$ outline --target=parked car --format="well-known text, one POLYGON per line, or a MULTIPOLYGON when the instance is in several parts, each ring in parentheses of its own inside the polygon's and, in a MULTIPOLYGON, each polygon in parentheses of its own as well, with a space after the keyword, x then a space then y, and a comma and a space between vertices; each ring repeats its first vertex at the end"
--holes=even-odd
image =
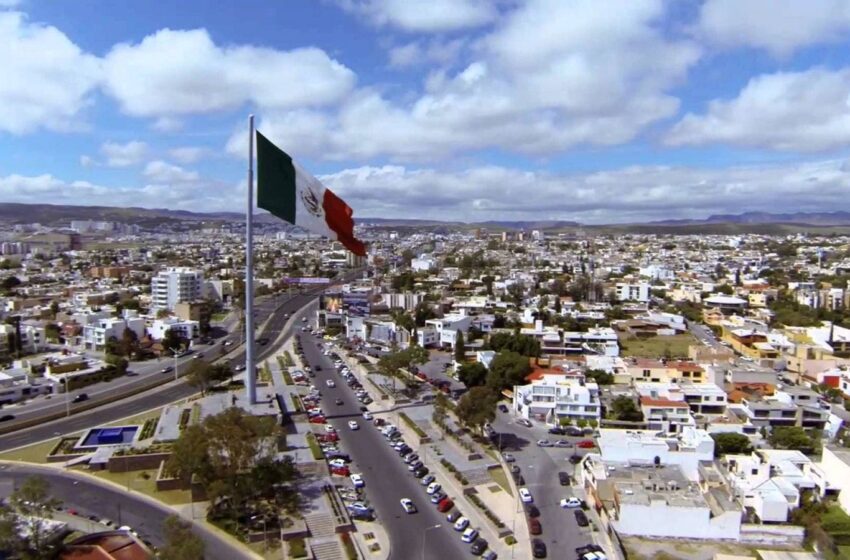
POLYGON ((538 508, 534 505, 530 504, 526 504, 525 506, 525 510, 528 517, 530 517, 535 518, 540 516, 540 513, 538 508))
POLYGON ((583 440, 576 443, 577 447, 585 449, 591 449, 595 447, 595 444, 593 440, 583 440))
POLYGON ((539 440, 536 442, 539 447, 551 447, 554 445, 550 441, 543 439, 544 440, 539 440))
POLYGON ((463 531, 461 538, 462 541, 466 543, 470 543, 474 541, 478 536, 478 531, 473 528, 468 528, 463 531))
POLYGON ((517 423, 523 426, 528 427, 532 427, 532 423, 528 420, 523 418, 517 420, 517 423))
POLYGON ((421 478, 428 474, 429 473, 429 469, 427 467, 423 466, 413 472, 413 476, 416 478, 421 478))
POLYGON ((538 539, 532 539, 532 549, 533 557, 539 559, 546 558, 547 554, 547 549, 546 545, 542 540, 538 539))
POLYGON ((332 467, 331 470, 331 474, 339 476, 350 476, 350 469, 346 466, 342 467, 332 467))
POLYGON ((575 509, 574 514, 577 524, 581 527, 586 527, 589 525, 589 521, 585 513, 580 509, 575 509))
POLYGON ((440 484, 436 482, 431 482, 426 489, 426 493, 430 495, 434 494, 440 490, 441 490, 441 486, 440 484))
POLYGON ((533 503, 533 497, 531 493, 528 489, 523 487, 524 488, 519 488, 519 493, 522 503, 533 503))
POLYGON ((454 510, 446 516, 447 521, 451 523, 453 523, 457 521, 462 515, 458 510, 454 510))
POLYGON ((516 461, 515 457, 511 454, 509 453, 502 453, 502 457, 504 461, 508 463, 512 463, 516 461))
POLYGON ((487 549, 488 545, 487 541, 482 538, 477 538, 472 544, 470 548, 470 552, 474 555, 478 556, 482 554, 487 549))
POLYGON ((565 486, 569 486, 570 484, 570 477, 568 473, 561 471, 562 472, 558 472, 558 477, 560 485, 565 486))
POLYGON ((450 510, 454 505, 453 501, 447 497, 437 504, 437 509, 439 512, 444 513, 450 510))
POLYGON ((431 503, 436 504, 440 504, 438 503, 447 496, 443 491, 439 490, 432 494, 430 499, 431 503))
POLYGON ((463 531, 467 529, 469 525, 469 521, 466 517, 460 516, 454 523, 453 527, 455 531, 463 531))
POLYGON ((420 482, 423 486, 427 486, 431 484, 435 479, 434 475, 429 474, 423 477, 420 482))
POLYGON ((542 526, 540 522, 539 518, 528 518, 529 533, 532 535, 538 535, 542 534, 542 526))
POLYGON ((566 434, 566 430, 562 427, 558 426, 554 426, 548 430, 548 433, 555 435, 564 435, 566 434))
POLYGON ((361 474, 351 474, 350 479, 353 484, 354 488, 361 488, 365 487, 365 482, 361 474))
POLYGON ((508 407, 504 404, 500 404, 499 403, 498 408, 501 412, 506 413, 508 412, 508 407))

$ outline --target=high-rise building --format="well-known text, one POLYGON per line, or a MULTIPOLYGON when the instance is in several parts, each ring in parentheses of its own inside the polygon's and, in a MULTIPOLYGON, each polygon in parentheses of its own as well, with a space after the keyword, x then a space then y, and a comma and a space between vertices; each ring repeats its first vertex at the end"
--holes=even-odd
POLYGON ((152 280, 151 291, 153 306, 159 309, 167 309, 173 311, 178 303, 197 301, 202 298, 203 274, 195 269, 184 267, 171 267, 159 272, 152 280))

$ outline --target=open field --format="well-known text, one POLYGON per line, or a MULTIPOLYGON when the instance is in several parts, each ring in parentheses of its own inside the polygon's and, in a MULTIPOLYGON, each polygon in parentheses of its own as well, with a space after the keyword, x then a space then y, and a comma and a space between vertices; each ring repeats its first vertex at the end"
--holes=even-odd
POLYGON ((696 339, 689 333, 669 336, 657 336, 645 339, 631 338, 627 339, 621 336, 619 342, 621 349, 621 355, 625 357, 661 358, 686 357, 688 354, 688 346, 696 343, 696 339))

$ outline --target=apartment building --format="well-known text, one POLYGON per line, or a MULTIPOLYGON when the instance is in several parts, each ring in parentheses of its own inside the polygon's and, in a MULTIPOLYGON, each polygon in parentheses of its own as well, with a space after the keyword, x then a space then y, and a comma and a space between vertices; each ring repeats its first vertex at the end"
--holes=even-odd
POLYGON ((162 319, 158 319, 153 322, 150 329, 151 338, 155 340, 162 340, 168 331, 173 331, 181 338, 188 340, 198 339, 200 326, 198 321, 186 321, 171 317, 162 319))
POLYGON ((617 283, 615 287, 615 296, 618 301, 635 301, 645 303, 649 301, 650 297, 650 285, 647 283, 639 283, 635 284, 625 283, 617 283))
POLYGON ((633 383, 640 381, 645 382, 675 384, 680 383, 704 383, 709 380, 703 367, 693 362, 674 360, 658 360, 639 358, 634 358, 630 360, 626 360, 627 372, 633 383))
POLYGON ((143 338, 146 332, 144 319, 140 317, 112 317, 108 318, 102 318, 91 324, 83 326, 83 344, 86 349, 97 350, 103 350, 107 342, 112 338, 120 341, 126 328, 133 331, 138 339, 143 338))
POLYGON ((151 278, 151 291, 152 303, 155 308, 173 310, 177 303, 195 301, 203 298, 203 274, 195 269, 184 267, 170 267, 151 278))
POLYGON ((399 308, 408 311, 413 310, 423 299, 422 293, 408 292, 402 293, 386 293, 381 295, 382 303, 389 309, 399 308))
POLYGON ((425 327, 432 327, 439 337, 438 345, 454 348, 456 337, 458 331, 468 332, 472 322, 472 316, 457 314, 448 314, 441 318, 426 320, 425 327))
POLYGON ((587 381, 582 373, 576 372, 565 372, 559 369, 543 370, 530 376, 530 384, 514 387, 513 408, 516 413, 525 418, 533 418, 552 424, 557 424, 562 419, 568 419, 573 422, 580 420, 591 420, 598 421, 600 417, 599 389, 596 383, 587 381))

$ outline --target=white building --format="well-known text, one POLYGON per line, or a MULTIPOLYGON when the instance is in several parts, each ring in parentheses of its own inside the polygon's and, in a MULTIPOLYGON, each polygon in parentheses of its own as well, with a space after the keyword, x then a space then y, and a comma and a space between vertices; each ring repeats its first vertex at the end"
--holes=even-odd
POLYGON ((425 271, 429 271, 436 267, 436 261, 432 257, 428 256, 422 256, 422 257, 411 259, 411 269, 415 272, 425 271))
POLYGON ((823 451, 822 460, 820 466, 831 488, 839 489, 838 498, 838 502, 841 507, 846 513, 850 514, 850 450, 831 446, 824 446, 823 451))
POLYGON ((698 481, 698 467, 700 461, 713 461, 715 442, 705 430, 693 428, 684 428, 680 434, 661 437, 654 430, 636 430, 600 429, 598 441, 601 456, 605 461, 609 461, 640 465, 652 465, 658 463, 664 465, 679 465, 688 480, 698 481))
POLYGON ((403 293, 390 293, 382 294, 381 297, 383 302, 389 309, 400 308, 408 311, 413 310, 423 299, 423 295, 420 293, 407 292, 403 293))
POLYGON ((203 297, 203 274, 195 269, 184 267, 169 267, 152 278, 151 289, 152 305, 159 309, 174 310, 177 303, 197 301, 203 297))
POLYGON ((513 410, 525 419, 533 417, 551 424, 557 424, 564 417, 574 422, 581 420, 591 420, 598 421, 600 417, 599 389, 595 382, 587 382, 581 373, 554 373, 541 373, 537 379, 532 379, 528 385, 514 386, 513 410))
POLYGON ((635 382, 634 387, 639 396, 640 409, 650 430, 661 431, 668 433, 679 433, 686 427, 695 427, 695 421, 684 394, 678 385, 665 383, 635 382))
POLYGON ((14 367, 0 372, 0 405, 9 404, 41 394, 47 394, 52 392, 52 384, 38 384, 30 380, 27 369, 22 367, 14 367))
POLYGON ((616 299, 619 301, 627 301, 648 302, 650 298, 650 285, 647 283, 627 284, 629 283, 617 283, 615 288, 616 290, 616 299))
POLYGON ((426 320, 426 327, 430 326, 435 330, 439 337, 439 344, 442 346, 448 346, 454 348, 457 331, 468 332, 472 322, 472 317, 458 314, 448 314, 441 318, 426 320))
POLYGON ((199 321, 186 321, 171 317, 168 318, 158 319, 154 321, 150 329, 151 338, 155 340, 162 340, 168 331, 173 331, 180 337, 189 340, 193 340, 199 336, 199 321))
POLYGON ((132 317, 128 318, 120 317, 112 317, 108 318, 102 318, 93 323, 83 327, 83 344, 87 349, 102 350, 112 337, 120 341, 126 328, 132 331, 136 334, 137 339, 143 338, 145 334, 145 319, 138 317, 132 317))

